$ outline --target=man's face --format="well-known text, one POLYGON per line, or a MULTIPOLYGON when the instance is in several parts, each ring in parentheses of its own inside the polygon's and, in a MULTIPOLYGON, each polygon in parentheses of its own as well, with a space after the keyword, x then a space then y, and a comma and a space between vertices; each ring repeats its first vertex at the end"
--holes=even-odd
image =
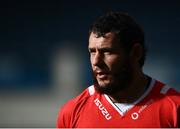
POLYGON ((91 33, 89 39, 89 45, 90 59, 93 72, 94 75, 95 87, 98 92, 108 94, 113 94, 122 90, 128 87, 129 83, 131 82, 132 76, 132 67, 130 61, 128 57, 125 53, 119 42, 121 41, 117 40, 114 33, 106 33, 104 37, 97 37, 97 35, 93 33, 91 33))

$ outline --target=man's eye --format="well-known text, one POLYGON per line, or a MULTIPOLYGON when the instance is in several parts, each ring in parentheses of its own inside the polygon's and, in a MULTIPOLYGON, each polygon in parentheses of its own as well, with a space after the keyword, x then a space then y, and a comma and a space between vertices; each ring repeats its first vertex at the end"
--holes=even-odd
POLYGON ((95 52, 94 51, 94 50, 89 49, 89 53, 95 52))
POLYGON ((89 51, 90 54, 93 55, 97 52, 94 51, 89 51))
POLYGON ((109 55, 113 53, 110 51, 104 51, 103 53, 107 55, 109 55))
POLYGON ((110 54, 110 52, 104 52, 104 54, 110 54))

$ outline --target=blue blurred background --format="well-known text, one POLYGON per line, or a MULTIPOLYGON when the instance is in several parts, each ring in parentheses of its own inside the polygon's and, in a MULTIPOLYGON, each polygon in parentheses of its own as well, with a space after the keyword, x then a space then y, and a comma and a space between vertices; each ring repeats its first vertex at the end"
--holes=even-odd
POLYGON ((55 127, 57 115, 59 108, 63 103, 80 93, 85 88, 92 84, 91 72, 87 48, 88 42, 88 28, 98 16, 108 11, 125 11, 132 15, 140 25, 144 28, 146 36, 146 45, 148 49, 147 58, 144 69, 145 73, 168 84, 180 91, 180 68, 179 70, 180 62, 179 58, 180 42, 180 0, 163 1, 125 0, 114 1, 102 0, 93 0, 89 1, 77 0, 75 1, 65 0, 8 0, 0 2, 0 12, 1 16, 0 25, 0 105, 0 127, 55 127))

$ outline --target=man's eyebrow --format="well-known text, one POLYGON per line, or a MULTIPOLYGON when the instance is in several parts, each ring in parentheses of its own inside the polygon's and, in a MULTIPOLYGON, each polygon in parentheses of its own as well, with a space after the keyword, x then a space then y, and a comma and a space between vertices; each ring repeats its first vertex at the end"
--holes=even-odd
POLYGON ((109 50, 113 50, 113 48, 105 47, 103 48, 98 49, 104 51, 109 50))
POLYGON ((95 48, 90 48, 89 46, 88 51, 90 52, 95 51, 95 48))
MULTIPOLYGON (((105 47, 101 48, 97 48, 98 50, 103 52, 104 51, 115 51, 117 49, 114 48, 105 47)), ((89 51, 95 51, 97 49, 95 48, 88 48, 89 51)))

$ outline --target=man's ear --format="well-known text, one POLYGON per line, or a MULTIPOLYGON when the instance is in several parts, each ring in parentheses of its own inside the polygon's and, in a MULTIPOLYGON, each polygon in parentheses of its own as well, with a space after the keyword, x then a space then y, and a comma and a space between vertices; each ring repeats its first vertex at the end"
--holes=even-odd
POLYGON ((143 55, 143 48, 141 44, 139 43, 135 43, 132 48, 130 53, 130 57, 131 57, 133 61, 139 62, 140 58, 141 59, 143 55))

